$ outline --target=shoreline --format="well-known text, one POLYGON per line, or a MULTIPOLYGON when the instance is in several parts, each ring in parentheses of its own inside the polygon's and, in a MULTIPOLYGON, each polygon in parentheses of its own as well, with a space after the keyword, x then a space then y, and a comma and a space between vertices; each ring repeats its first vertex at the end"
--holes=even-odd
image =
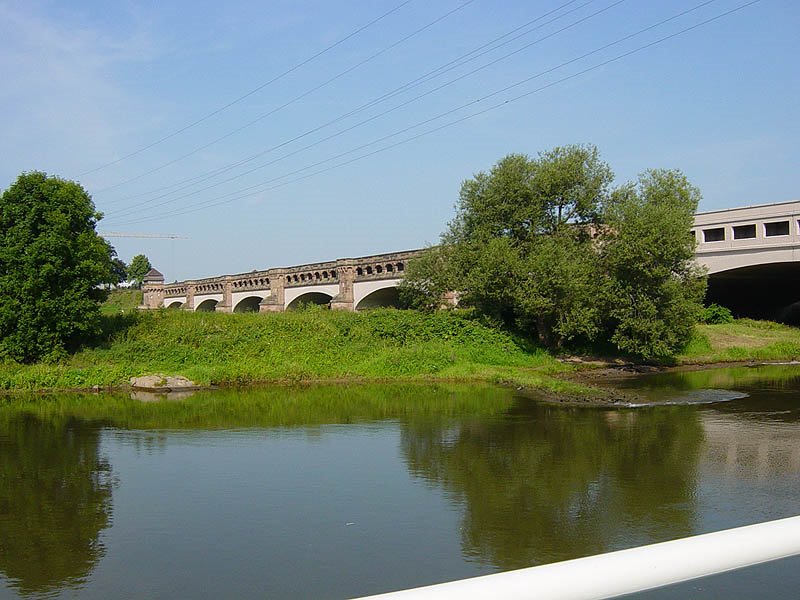
POLYGON ((631 392, 613 383, 652 373, 667 373, 752 365, 790 363, 800 357, 800 329, 772 323, 744 320, 722 325, 697 325, 694 336, 682 353, 669 361, 658 364, 599 354, 555 356, 506 330, 491 326, 463 311, 428 312, 380 310, 357 313, 339 311, 304 310, 270 315, 161 312, 141 315, 120 331, 111 329, 103 340, 55 363, 41 362, 33 364, 0 363, 0 396, 10 397, 18 394, 128 392, 145 380, 142 390, 164 394, 172 387, 206 389, 221 387, 388 383, 465 383, 506 385, 550 403, 606 406, 633 400, 631 392))
POLYGON ((365 376, 301 378, 286 378, 203 385, 194 384, 174 387, 166 386, 149 387, 129 384, 83 387, 48 388, 13 390, 0 390, 0 398, 8 399, 23 395, 44 396, 55 394, 91 394, 118 393, 145 394, 155 399, 162 396, 166 399, 187 398, 196 392, 223 389, 243 389, 263 387, 310 387, 319 385, 420 384, 484 384, 515 388, 520 394, 533 400, 557 405, 593 407, 623 407, 642 398, 637 392, 616 388, 614 382, 650 375, 668 373, 693 372, 738 367, 755 367, 773 365, 800 365, 800 361, 763 361, 745 360, 658 366, 633 363, 618 364, 608 361, 597 361, 577 363, 587 365, 572 372, 554 375, 552 379, 577 384, 586 388, 587 393, 550 389, 546 386, 531 385, 513 378, 478 377, 443 377, 428 375, 369 377, 365 376))

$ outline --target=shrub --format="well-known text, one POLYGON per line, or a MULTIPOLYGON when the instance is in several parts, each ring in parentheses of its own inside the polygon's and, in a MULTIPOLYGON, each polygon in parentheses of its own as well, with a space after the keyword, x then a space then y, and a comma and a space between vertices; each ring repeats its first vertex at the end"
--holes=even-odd
POLYGON ((701 316, 701 322, 707 324, 724 324, 734 322, 734 317, 729 308, 713 303, 703 309, 701 316))

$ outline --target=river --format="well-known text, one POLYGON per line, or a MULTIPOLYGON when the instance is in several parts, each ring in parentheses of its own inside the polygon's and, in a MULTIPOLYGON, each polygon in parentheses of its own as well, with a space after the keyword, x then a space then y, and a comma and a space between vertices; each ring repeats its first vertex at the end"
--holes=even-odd
MULTIPOLYGON (((155 401, 118 394, 32 396, 0 400, 0 598, 347 598, 552 562, 800 514, 800 367, 789 365, 639 376, 612 382, 638 394, 633 406, 585 407, 549 405, 504 387, 448 384, 339 385, 210 391, 183 398, 155 401)), ((637 598, 799 598, 800 560, 794 558, 642 594, 637 598)))

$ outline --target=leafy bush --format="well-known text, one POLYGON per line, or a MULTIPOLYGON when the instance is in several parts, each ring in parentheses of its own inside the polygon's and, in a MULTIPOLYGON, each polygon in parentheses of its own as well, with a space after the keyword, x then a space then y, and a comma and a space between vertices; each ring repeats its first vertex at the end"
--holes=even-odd
POLYGON ((726 324, 734 321, 734 317, 729 308, 713 303, 703 309, 700 321, 706 324, 726 324))
POLYGON ((99 305, 107 293, 100 285, 116 282, 112 267, 113 248, 95 232, 95 226, 100 217, 87 193, 79 184, 36 172, 22 174, 0 197, 0 358, 28 362, 44 359, 57 362, 66 356, 66 352, 77 348, 99 333, 100 312, 99 305))

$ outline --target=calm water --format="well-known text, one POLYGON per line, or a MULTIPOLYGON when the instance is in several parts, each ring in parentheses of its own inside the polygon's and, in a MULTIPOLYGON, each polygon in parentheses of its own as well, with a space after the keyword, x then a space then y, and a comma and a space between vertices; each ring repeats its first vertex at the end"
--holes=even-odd
MULTIPOLYGON (((800 367, 788 366, 645 377, 617 383, 639 391, 638 408, 567 408, 541 404, 503 388, 467 386, 325 386, 202 393, 177 401, 148 402, 121 396, 59 396, 0 403, 0 598, 34 597, 73 598, 344 598, 534 565, 800 514, 800 367)), ((800 598, 800 559, 788 560, 638 596, 644 598, 800 598)))

